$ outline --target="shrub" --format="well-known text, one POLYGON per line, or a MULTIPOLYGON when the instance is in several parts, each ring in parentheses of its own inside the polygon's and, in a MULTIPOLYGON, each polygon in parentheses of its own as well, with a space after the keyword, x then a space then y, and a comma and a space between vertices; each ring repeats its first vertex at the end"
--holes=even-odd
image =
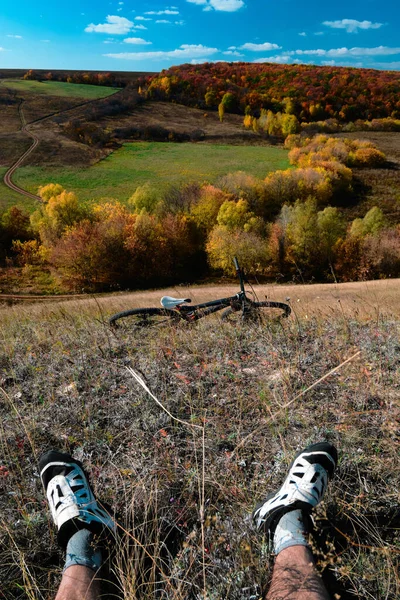
POLYGON ((254 216, 249 210, 249 206, 246 200, 241 199, 238 201, 226 201, 222 204, 218 213, 217 220, 218 225, 226 227, 228 230, 243 229, 248 221, 254 216))
POLYGON ((375 206, 370 209, 366 214, 363 219, 358 218, 353 221, 351 225, 350 232, 351 236, 360 238, 368 236, 374 236, 378 234, 380 230, 384 228, 385 224, 385 219, 381 209, 375 206))
POLYGON ((297 138, 291 138, 289 143, 292 147, 289 153, 289 159, 292 164, 302 167, 311 166, 315 166, 322 162, 329 161, 336 161, 348 166, 381 166, 385 161, 385 155, 377 149, 373 143, 366 140, 353 140, 330 137, 319 135, 305 142, 297 138), (300 145, 295 146, 296 142, 300 145))
POLYGON ((277 171, 268 175, 265 180, 265 187, 266 197, 275 204, 281 206, 285 203, 292 203, 299 199, 304 200, 311 195, 315 197, 319 203, 326 203, 332 194, 332 188, 326 172, 323 168, 310 168, 290 169, 283 171, 277 171))
POLYGON ((398 228, 396 229, 389 229, 383 230, 376 236, 368 236, 364 241, 364 252, 369 265, 369 276, 378 278, 383 277, 400 277, 400 232, 398 228))
POLYGON ((68 228, 52 247, 51 260, 62 272, 67 283, 75 288, 84 288, 92 290, 108 289, 116 285, 128 285, 130 280, 130 253, 126 245, 126 240, 129 229, 135 222, 136 217, 119 204, 95 205, 93 212, 95 220, 91 221, 86 219, 68 228))
POLYGON ((33 232, 31 228, 29 214, 22 209, 16 206, 12 206, 2 215, 0 221, 1 243, 5 249, 9 249, 14 240, 18 240, 22 242, 27 241, 33 238, 33 232))
POLYGON ((169 186, 163 193, 163 198, 158 211, 162 215, 166 216, 168 214, 186 214, 190 212, 191 206, 197 202, 200 195, 200 186, 196 181, 179 186, 169 186))
POLYGON ((209 184, 202 187, 197 201, 191 206, 190 213, 199 230, 205 235, 209 233, 216 223, 219 210, 222 204, 226 201, 232 199, 231 195, 212 185, 209 184))
POLYGON ((386 162, 386 158, 384 153, 380 151, 376 148, 369 147, 367 148, 360 148, 355 151, 352 160, 352 166, 357 167, 380 167, 386 162))
POLYGON ((56 196, 50 195, 58 190, 58 186, 56 185, 47 190, 43 187, 41 192, 49 199, 38 209, 31 215, 31 223, 33 230, 39 234, 42 241, 45 245, 50 246, 60 237, 67 227, 71 227, 80 221, 88 217, 88 211, 79 204, 77 196, 73 193, 62 189, 61 193, 56 196))
POLYGON ((344 282, 365 280, 368 276, 369 268, 367 258, 364 251, 364 246, 362 238, 350 236, 343 240, 339 240, 335 247, 335 254, 334 271, 338 279, 344 282))
POLYGON ((153 186, 149 183, 145 183, 145 184, 137 187, 133 195, 129 198, 128 202, 136 213, 144 212, 153 213, 155 209, 162 199, 159 191, 153 186))
POLYGON ((212 230, 206 247, 209 262, 212 268, 220 270, 227 275, 234 275, 235 271, 233 263, 233 257, 237 256, 241 266, 246 270, 250 271, 255 274, 262 274, 267 272, 269 259, 268 245, 267 241, 257 234, 240 230, 231 230, 219 225, 212 230))
POLYGON ((63 191, 65 191, 63 187, 59 184, 50 183, 43 186, 40 186, 38 190, 38 194, 42 199, 44 202, 48 202, 51 198, 59 196, 63 191))
POLYGON ((16 262, 19 266, 34 265, 43 265, 46 261, 48 257, 48 253, 44 247, 38 240, 31 240, 23 242, 17 240, 12 242, 12 250, 16 258, 16 262))

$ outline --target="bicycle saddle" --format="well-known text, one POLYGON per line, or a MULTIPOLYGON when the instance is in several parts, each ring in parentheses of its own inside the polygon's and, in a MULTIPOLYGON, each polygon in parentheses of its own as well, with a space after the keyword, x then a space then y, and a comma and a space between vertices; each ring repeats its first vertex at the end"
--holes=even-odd
POLYGON ((178 299, 173 297, 167 296, 163 296, 160 301, 162 306, 167 309, 171 309, 174 308, 179 305, 186 303, 190 303, 191 299, 190 298, 184 299, 178 299))

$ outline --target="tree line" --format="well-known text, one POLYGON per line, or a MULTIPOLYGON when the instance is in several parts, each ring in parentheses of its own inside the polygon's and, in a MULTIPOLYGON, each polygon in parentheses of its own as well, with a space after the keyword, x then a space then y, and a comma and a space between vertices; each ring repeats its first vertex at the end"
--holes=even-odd
POLYGON ((75 194, 52 182, 38 189, 42 202, 31 217, 15 205, 3 214, 0 221, 1 258, 27 269, 56 269, 66 286, 74 290, 101 291, 119 288, 130 289, 192 281, 211 273, 233 276, 232 257, 236 254, 246 270, 267 280, 326 281, 344 281, 400 275, 400 226, 386 219, 379 207, 372 207, 362 218, 346 219, 346 208, 353 200, 353 168, 384 165, 385 157, 371 142, 334 138, 322 134, 309 139, 292 133, 285 141, 293 168, 269 173, 263 180, 242 172, 224 175, 214 184, 189 184, 160 193, 156 186, 149 183, 137 187, 126 206, 112 200, 91 206, 82 205, 75 194))
POLYGON ((391 117, 395 119, 400 119, 400 74, 396 72, 340 67, 300 65, 290 65, 218 62, 199 65, 181 65, 164 70, 157 75, 139 79, 142 91, 148 98, 172 101, 204 109, 211 108, 241 114, 247 113, 257 117, 261 109, 270 110, 274 113, 283 112, 294 115, 301 123, 336 119, 342 123, 391 117))

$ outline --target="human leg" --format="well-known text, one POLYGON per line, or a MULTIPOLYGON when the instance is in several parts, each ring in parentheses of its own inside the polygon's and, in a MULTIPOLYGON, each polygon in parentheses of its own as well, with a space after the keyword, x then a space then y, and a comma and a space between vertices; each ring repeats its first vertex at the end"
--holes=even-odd
POLYGON ((66 552, 66 561, 61 583, 56 600, 97 600, 100 596, 100 586, 95 576, 101 567, 103 560, 101 547, 106 537, 115 533, 115 523, 105 509, 96 501, 81 463, 67 454, 52 450, 41 456, 39 463, 41 477, 46 493, 53 519, 58 529, 58 540, 60 545, 66 552))
POLYGON ((71 565, 63 574, 59 589, 55 600, 99 600, 101 592, 99 582, 95 580, 95 572, 91 569, 87 567, 79 565, 71 565))
POLYGON ((257 527, 266 531, 270 537, 276 557, 270 589, 266 600, 328 600, 329 596, 320 577, 315 569, 314 562, 307 540, 308 516, 312 508, 320 502, 325 492, 329 478, 333 475, 337 461, 337 450, 325 441, 308 447, 297 455, 281 488, 274 494, 270 494, 264 502, 257 506, 253 514, 257 527))
POLYGON ((311 551, 307 547, 300 545, 289 547, 282 551, 276 556, 270 588, 265 600, 329 600, 329 596, 322 580, 315 568, 314 561, 311 551))

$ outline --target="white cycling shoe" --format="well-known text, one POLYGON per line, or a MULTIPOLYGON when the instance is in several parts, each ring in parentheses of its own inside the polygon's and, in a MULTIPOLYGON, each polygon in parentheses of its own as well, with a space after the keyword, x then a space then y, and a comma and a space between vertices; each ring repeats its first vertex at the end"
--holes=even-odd
POLYGON ((45 489, 53 520, 58 529, 58 543, 65 548, 71 536, 79 530, 85 528, 98 535, 107 534, 116 534, 116 524, 106 509, 98 503, 91 489, 81 461, 73 459, 71 455, 54 450, 50 450, 41 456, 39 463, 41 479, 45 489))
POLYGON ((286 512, 299 509, 307 514, 321 501, 326 490, 329 478, 333 476, 337 463, 338 457, 336 448, 328 442, 320 442, 309 446, 297 454, 290 467, 289 472, 281 488, 275 493, 269 494, 264 501, 257 505, 253 513, 253 517, 257 528, 273 534, 280 519, 286 512))

